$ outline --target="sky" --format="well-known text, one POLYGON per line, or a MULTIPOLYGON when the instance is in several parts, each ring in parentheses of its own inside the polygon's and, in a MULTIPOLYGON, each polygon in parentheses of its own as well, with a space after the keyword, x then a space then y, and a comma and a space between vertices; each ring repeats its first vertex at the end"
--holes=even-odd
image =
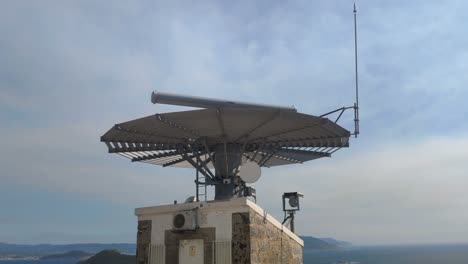
MULTIPOLYGON (((109 154, 99 137, 117 123, 161 112, 187 110, 183 108, 151 104, 150 95, 153 90, 219 98, 295 106, 302 113, 319 115, 354 102, 354 42, 352 2, 343 0, 328 1, 161 1, 6 1, 0 2, 0 205, 0 242, 19 243, 136 242, 136 220, 134 208, 182 201, 194 193, 194 171, 189 169, 163 168, 141 163, 132 163, 120 156, 109 154)), ((320 237, 332 237, 362 245, 391 244, 462 243, 468 242, 468 94, 468 36, 463 33, 468 26, 466 1, 377 1, 358 1, 358 35, 361 135, 350 142, 350 148, 338 151, 331 157, 293 166, 263 169, 263 176, 254 186, 257 190, 258 204, 278 219, 282 219, 281 196, 284 191, 300 191, 305 195, 301 202, 301 210, 296 216, 296 233, 320 237)), ((341 118, 340 125, 353 130, 352 116, 350 112, 341 118)))

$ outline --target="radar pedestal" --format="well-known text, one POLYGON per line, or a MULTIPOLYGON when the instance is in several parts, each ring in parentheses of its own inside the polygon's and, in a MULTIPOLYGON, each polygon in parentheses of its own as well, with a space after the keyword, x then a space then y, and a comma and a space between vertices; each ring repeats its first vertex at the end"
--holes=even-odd
POLYGON ((213 147, 214 156, 215 178, 215 200, 229 199, 233 197, 237 194, 242 183, 240 178, 236 174, 237 170, 241 164, 242 157, 241 146, 238 144, 219 144, 213 147))

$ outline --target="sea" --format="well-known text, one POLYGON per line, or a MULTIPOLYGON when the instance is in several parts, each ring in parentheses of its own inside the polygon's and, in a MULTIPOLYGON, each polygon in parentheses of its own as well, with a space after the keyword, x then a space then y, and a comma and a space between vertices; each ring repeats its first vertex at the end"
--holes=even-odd
MULTIPOLYGON (((468 244, 463 245, 442 245, 420 246, 385 246, 363 247, 354 247, 346 249, 336 250, 303 250, 303 264, 468 264, 468 244)), ((79 260, 1 260, 0 264, 76 264, 79 260)))
POLYGON ((468 264, 468 243, 461 245, 452 245, 408 246, 385 246, 363 247, 353 247, 348 249, 334 250, 303 250, 303 263, 306 264, 468 264))

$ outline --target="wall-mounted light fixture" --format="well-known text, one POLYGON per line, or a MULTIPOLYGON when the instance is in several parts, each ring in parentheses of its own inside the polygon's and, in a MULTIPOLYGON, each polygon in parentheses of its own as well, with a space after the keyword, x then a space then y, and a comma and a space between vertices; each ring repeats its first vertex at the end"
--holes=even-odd
POLYGON ((300 198, 304 196, 303 194, 296 192, 287 192, 283 194, 282 198, 283 204, 284 217, 283 226, 289 219, 289 223, 290 229, 293 233, 294 231, 294 216, 295 212, 300 210, 300 198))

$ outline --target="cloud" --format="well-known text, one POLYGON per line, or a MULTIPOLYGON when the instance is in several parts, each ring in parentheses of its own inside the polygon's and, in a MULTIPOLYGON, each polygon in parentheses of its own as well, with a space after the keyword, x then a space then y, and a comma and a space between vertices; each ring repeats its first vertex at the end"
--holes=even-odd
POLYGON ((83 127, 70 127, 66 126, 61 128, 53 127, 45 129, 31 129, 22 131, 14 130, 8 137, 10 141, 2 143, 2 149, 0 165, 4 171, 0 177, 4 182, 34 185, 56 191, 76 193, 122 204, 132 205, 145 204, 151 201, 164 201, 169 204, 175 199, 182 199, 194 189, 192 185, 188 184, 194 177, 190 170, 174 170, 166 176, 172 178, 171 185, 174 189, 170 197, 166 194, 167 187, 164 183, 169 178, 163 179, 154 175, 164 174, 162 168, 140 164, 129 164, 128 160, 117 155, 109 155, 104 145, 99 142, 99 136, 94 129, 87 130, 83 127))
POLYGON ((369 149, 361 150, 357 153, 351 150, 341 150, 337 159, 326 160, 297 167, 268 172, 264 171, 263 182, 258 191, 269 209, 279 215, 279 198, 283 191, 302 191, 305 195, 302 205, 303 210, 297 215, 298 227, 302 233, 324 236, 336 236, 363 244, 380 243, 418 243, 465 242, 468 231, 464 224, 468 219, 468 214, 465 209, 468 204, 468 195, 465 189, 468 183, 466 158, 468 155, 468 135, 451 138, 437 137, 410 143, 376 145, 369 149))
MULTIPOLYGON (((177 108, 150 104, 149 95, 153 89, 205 96, 290 105, 295 104, 302 113, 319 114, 353 103, 354 82, 352 6, 336 2, 221 2, 188 3, 143 1, 136 4, 117 1, 111 5, 92 2, 42 1, 34 4, 11 1, 2 5, 0 17, 0 120, 2 127, 0 162, 2 183, 23 183, 133 206, 172 202, 193 193, 193 170, 166 169, 135 163, 108 153, 98 138, 114 124, 158 112, 181 110, 177 108), (168 184, 173 191, 167 193, 168 184)), ((258 185, 259 202, 280 218, 279 197, 286 189, 308 191, 298 225, 305 233, 337 236, 361 242, 434 241, 438 238, 459 242, 467 229, 459 223, 465 219, 462 185, 467 183, 463 177, 467 127, 466 88, 467 53, 465 49, 468 39, 459 31, 467 25, 462 11, 467 9, 464 1, 447 3, 414 1, 377 1, 358 5, 362 135, 349 149, 336 153, 332 159, 319 160, 302 165, 266 170, 258 185), (307 227, 305 219, 312 219, 313 224, 307 227), (443 226, 442 221, 451 222, 450 227, 443 226)), ((346 113, 341 124, 352 129, 352 116, 346 113)))
MULTIPOLYGON (((282 218, 280 198, 284 191, 300 191, 305 194, 302 204, 302 210, 297 216, 297 228, 301 234, 324 236, 335 236, 363 244, 373 243, 464 242, 468 231, 464 225, 468 218, 466 211, 468 196, 465 189, 468 183, 465 173, 468 168, 464 158, 468 156, 468 135, 456 137, 436 137, 418 141, 395 144, 384 143, 370 148, 344 149, 336 153, 333 158, 319 160, 301 165, 278 168, 264 169, 262 178, 254 186, 257 190, 259 204, 278 218, 282 218), (430 229, 432 235, 427 234, 430 229)), ((35 143, 33 150, 19 148, 13 140, 10 145, 3 145, 4 153, 23 153, 20 159, 13 159, 2 155, 2 168, 13 173, 3 177, 2 181, 32 185, 54 191, 67 192, 135 207, 169 203, 176 199, 180 201, 193 192, 193 170, 167 169, 136 163, 129 163, 127 159, 105 153, 96 140, 94 149, 80 148, 67 149, 65 142, 70 135, 64 136, 63 143, 61 138, 45 136, 47 132, 33 131, 30 136, 18 134, 25 145, 33 142, 33 138, 42 135, 40 144, 35 143), (171 188, 171 194, 167 193, 167 188, 171 188)), ((87 146, 86 140, 95 141, 93 134, 87 135, 82 133, 78 138, 83 141, 73 144, 87 146)), ((353 145, 358 145, 360 141, 353 141, 353 145)), ((63 131, 73 131, 69 127, 63 131)))

